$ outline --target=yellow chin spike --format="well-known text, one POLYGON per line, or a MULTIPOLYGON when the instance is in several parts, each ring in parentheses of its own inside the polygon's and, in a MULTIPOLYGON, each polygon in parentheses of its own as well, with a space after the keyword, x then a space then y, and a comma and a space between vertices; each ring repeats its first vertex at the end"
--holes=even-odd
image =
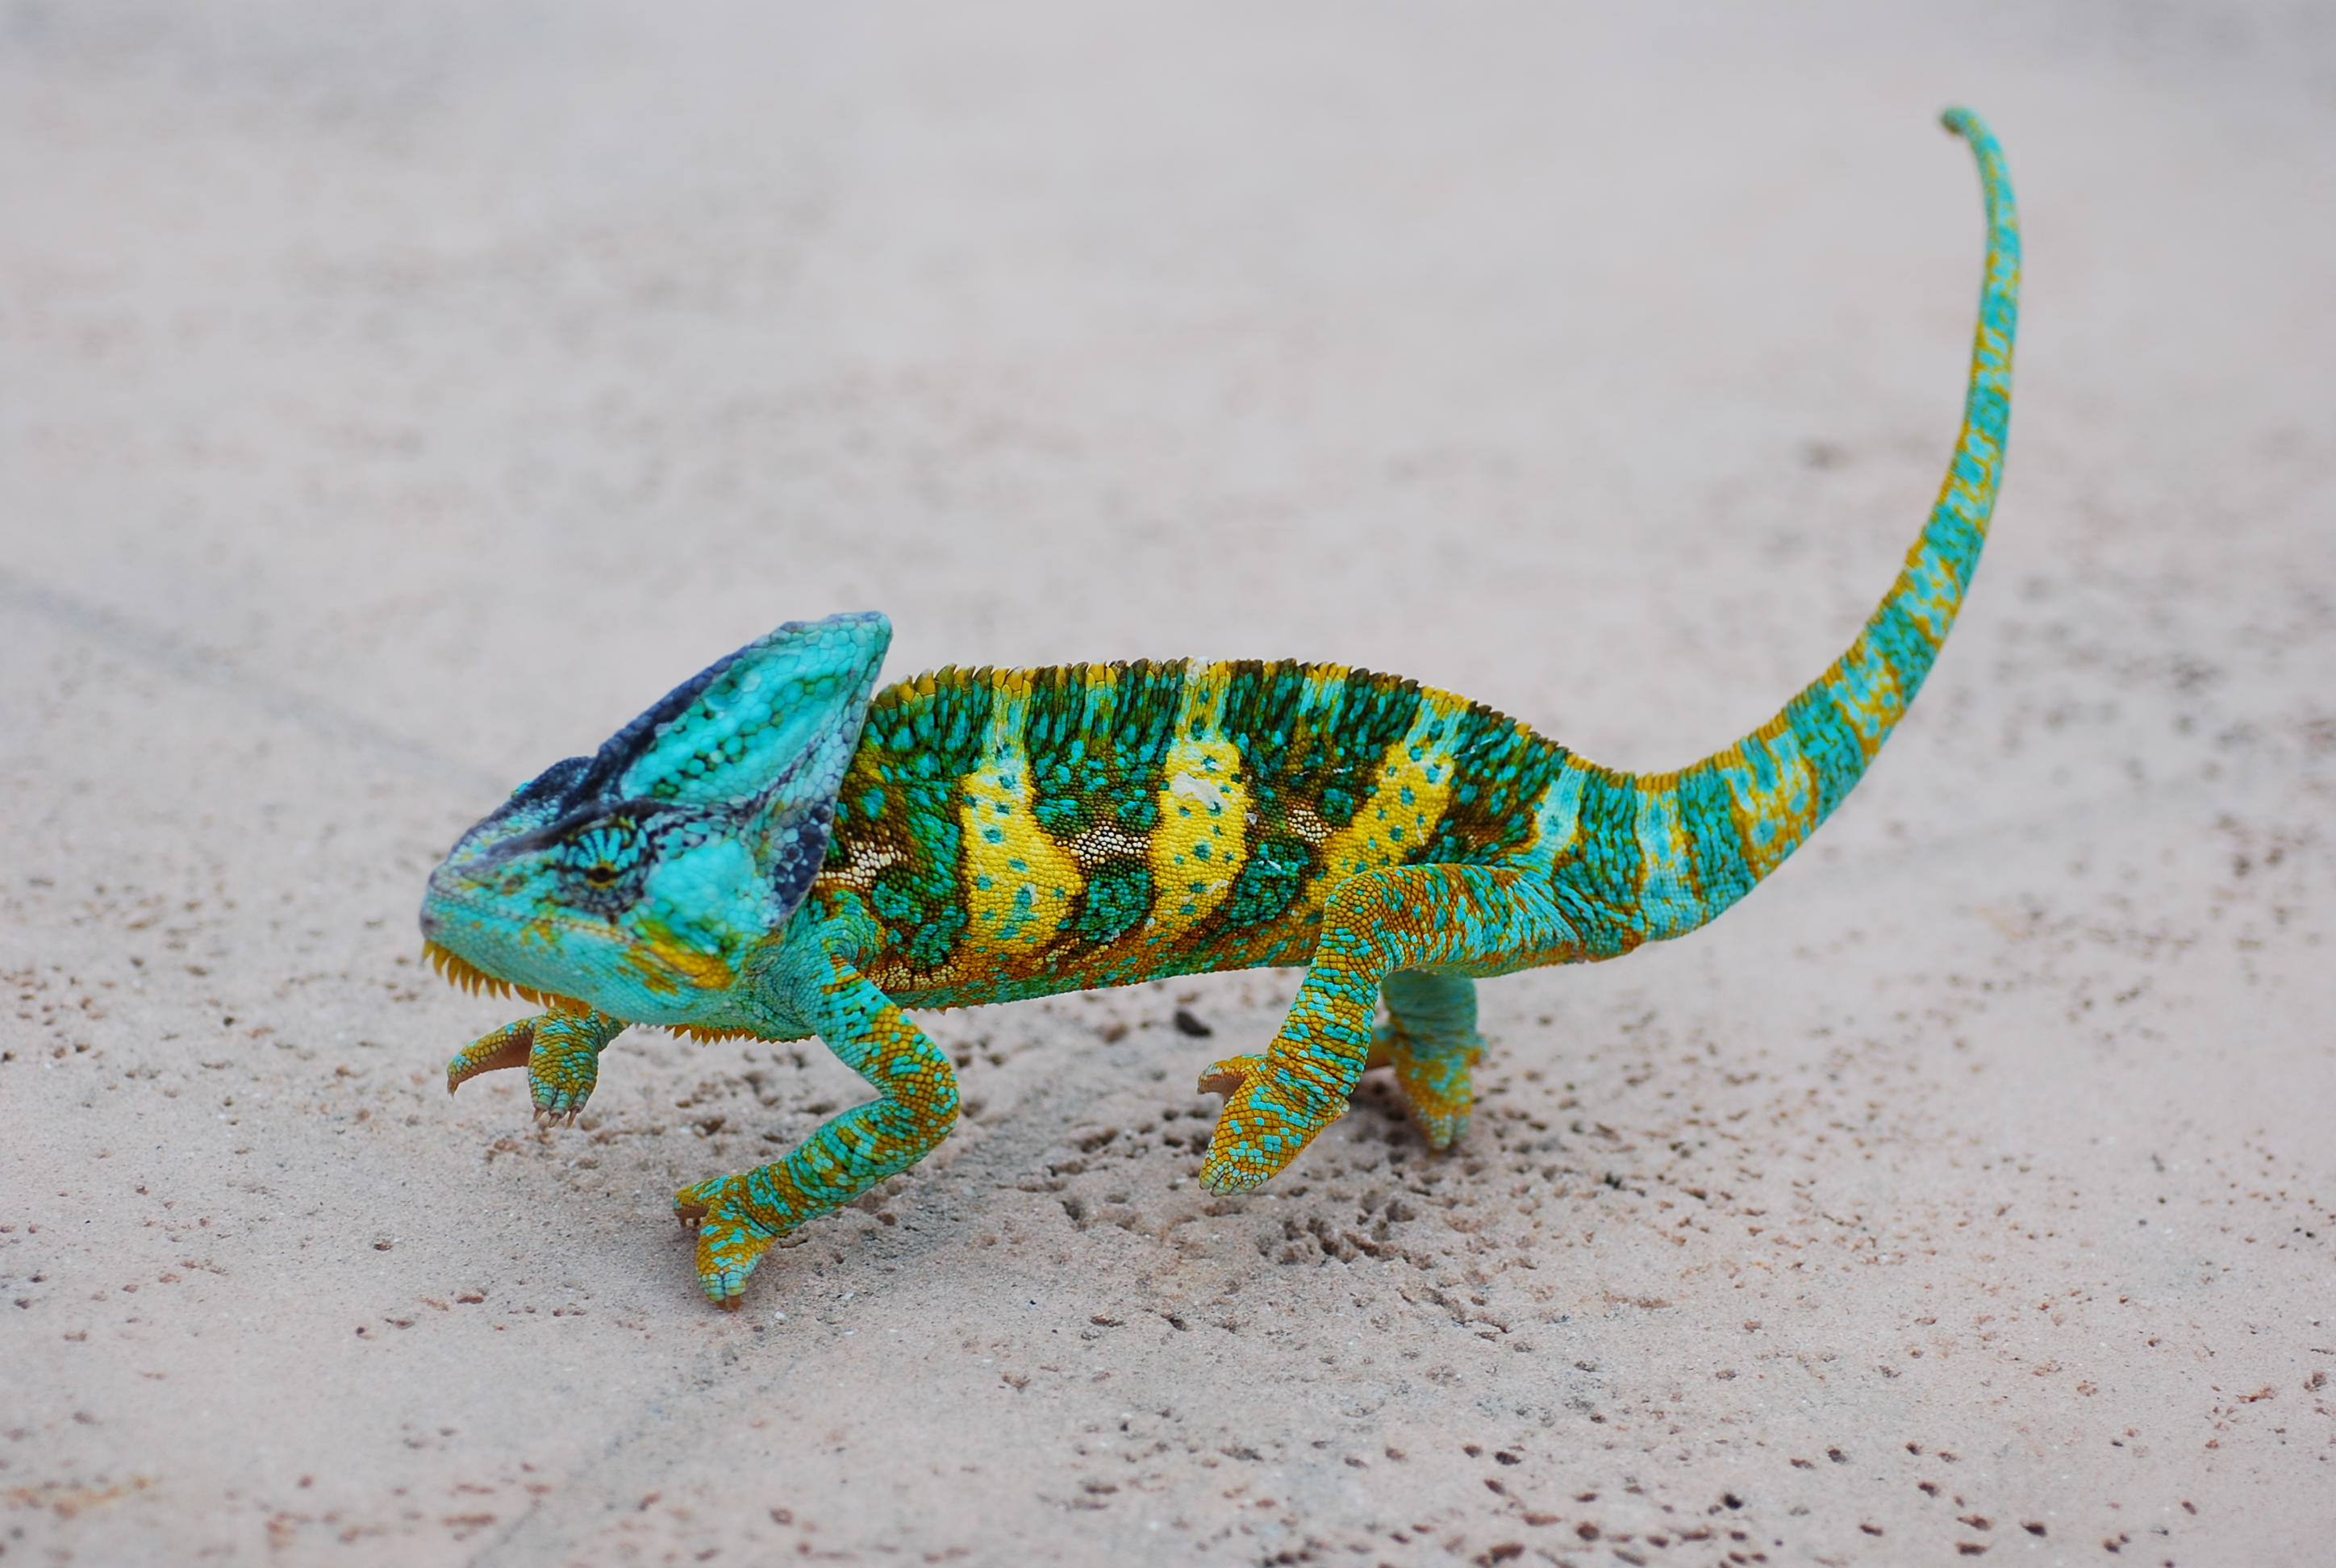
MULTIPOLYGON (((585 1013, 593 1010, 583 1001, 560 994, 546 992, 490 975, 468 960, 433 942, 424 942, 424 957, 448 983, 472 995, 483 994, 497 997, 515 996, 556 1012, 585 1013)), ((671 1033, 702 1042, 761 1037, 749 1028, 689 1024, 658 1025, 671 1033)))
POLYGON ((470 994, 505 997, 512 995, 555 1011, 580 1013, 590 1010, 588 1005, 575 998, 543 991, 490 975, 466 959, 435 943, 424 941, 424 957, 448 983, 470 994))
POLYGON ((702 1043, 708 1043, 730 1039, 760 1039, 766 1038, 745 1027, 679 1023, 653 1026, 663 1028, 670 1034, 702 1043))

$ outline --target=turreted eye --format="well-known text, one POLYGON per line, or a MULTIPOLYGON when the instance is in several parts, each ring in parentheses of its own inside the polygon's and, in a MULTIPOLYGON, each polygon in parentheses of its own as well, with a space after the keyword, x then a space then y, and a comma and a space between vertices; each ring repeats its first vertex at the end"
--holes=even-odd
POLYGON ((584 830, 568 841, 561 854, 564 864, 593 890, 613 888, 638 864, 642 854, 638 834, 628 824, 605 822, 584 830))

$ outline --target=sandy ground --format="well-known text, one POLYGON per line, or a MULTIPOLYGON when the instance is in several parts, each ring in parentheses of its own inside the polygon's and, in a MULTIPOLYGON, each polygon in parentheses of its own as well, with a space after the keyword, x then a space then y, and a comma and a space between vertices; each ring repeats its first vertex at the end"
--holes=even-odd
POLYGON ((2336 30, 2315 6, 1767 7, 1758 26, 1660 6, 714 6, 157 4, 0 8, 0 1556, 7 1563, 2322 1563, 2336 1559, 2336 30), (2030 249, 2010 482, 1971 609, 1914 716, 1837 821, 1737 913, 1676 948, 1488 985, 1484 1107, 1463 1153, 1426 1156, 1379 1086, 1267 1193, 1212 1202, 1191 1180, 1214 1104, 1189 1088, 1204 1061, 1270 1031, 1294 977, 1235 975, 930 1018, 962 1066, 970 1116, 940 1156, 769 1258, 737 1316, 707 1308, 666 1206, 677 1184, 770 1157, 858 1087, 817 1050, 628 1036, 579 1127, 536 1131, 509 1076, 445 1096, 443 1059, 511 1009, 451 992, 416 965, 420 880, 458 831, 550 759, 588 748, 679 677, 782 619, 873 606, 899 623, 893 667, 1191 654, 1327 657, 1403 671, 1494 703, 1619 766, 1675 765, 1754 726, 1848 640, 1924 513, 1957 414, 1982 235, 1970 161, 1932 117, 1959 100, 1990 115, 2011 153, 2030 249))

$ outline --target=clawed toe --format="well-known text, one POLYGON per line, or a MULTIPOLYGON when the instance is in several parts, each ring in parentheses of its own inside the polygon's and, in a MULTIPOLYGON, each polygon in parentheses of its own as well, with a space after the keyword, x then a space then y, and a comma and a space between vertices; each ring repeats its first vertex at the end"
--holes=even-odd
POLYGON ((696 1241, 696 1270, 703 1292, 717 1306, 735 1309, 758 1261, 776 1239, 778 1233, 755 1218, 749 1208, 743 1177, 721 1177, 676 1193, 673 1212, 685 1232, 695 1230, 696 1241))
POLYGON ((1232 1096, 1260 1072, 1264 1066, 1264 1057, 1256 1054, 1221 1059, 1202 1072, 1197 1086, 1198 1093, 1232 1096))
POLYGON ((1425 1140, 1431 1150, 1440 1153, 1449 1150, 1465 1134, 1471 1119, 1469 1114, 1464 1111, 1456 1115, 1425 1114, 1415 1108, 1414 1115, 1425 1140))

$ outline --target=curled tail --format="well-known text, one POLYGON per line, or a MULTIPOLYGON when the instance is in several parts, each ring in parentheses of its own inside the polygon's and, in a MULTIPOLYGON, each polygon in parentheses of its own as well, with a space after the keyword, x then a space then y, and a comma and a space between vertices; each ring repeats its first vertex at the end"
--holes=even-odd
POLYGON ((1957 107, 1942 117, 1947 129, 1967 140, 1978 161, 1989 226, 1989 246, 1963 422, 1940 495, 1893 587, 1844 654, 1759 729, 1686 770, 1627 779, 1637 807, 1636 838, 1645 851, 1635 935, 1641 940, 1679 935, 1716 916, 1783 862, 1847 795, 1913 701, 1948 634, 1978 561, 1998 492, 2010 411, 2010 371, 2018 307, 2020 247, 2014 200, 2000 147, 1977 114, 1957 107))

